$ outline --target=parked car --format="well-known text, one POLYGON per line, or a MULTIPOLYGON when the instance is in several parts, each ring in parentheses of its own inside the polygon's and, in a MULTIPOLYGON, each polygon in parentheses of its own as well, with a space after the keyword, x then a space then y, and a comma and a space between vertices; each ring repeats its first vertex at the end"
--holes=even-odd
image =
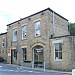
POLYGON ((0 58, 0 62, 4 62, 4 60, 1 56, 0 58))

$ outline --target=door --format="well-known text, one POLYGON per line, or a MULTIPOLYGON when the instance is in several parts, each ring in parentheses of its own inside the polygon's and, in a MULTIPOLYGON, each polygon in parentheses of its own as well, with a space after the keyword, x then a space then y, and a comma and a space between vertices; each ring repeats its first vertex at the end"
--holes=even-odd
POLYGON ((11 64, 13 64, 13 50, 11 50, 11 64))
POLYGON ((16 49, 12 49, 14 50, 11 50, 11 64, 16 64, 17 58, 17 54, 16 49))
POLYGON ((34 49, 34 58, 33 56, 34 62, 34 67, 39 67, 40 64, 41 66, 44 60, 43 48, 40 46, 36 46, 34 49))

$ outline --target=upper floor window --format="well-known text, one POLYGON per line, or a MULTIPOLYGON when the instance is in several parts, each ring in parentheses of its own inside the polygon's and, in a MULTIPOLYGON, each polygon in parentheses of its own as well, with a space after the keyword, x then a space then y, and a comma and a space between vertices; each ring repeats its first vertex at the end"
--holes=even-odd
POLYGON ((2 47, 5 47, 5 38, 2 38, 2 47))
POLYGON ((38 22, 35 22, 35 37, 40 36, 40 21, 36 21, 38 22))
POLYGON ((55 48, 54 50, 55 54, 54 52, 55 56, 55 58, 54 56, 55 60, 59 60, 62 59, 62 43, 56 43, 54 44, 55 48))
POLYGON ((13 32, 13 41, 17 41, 17 29, 14 29, 13 32))
POLYGON ((25 39, 27 34, 27 26, 22 26, 22 39, 25 39))

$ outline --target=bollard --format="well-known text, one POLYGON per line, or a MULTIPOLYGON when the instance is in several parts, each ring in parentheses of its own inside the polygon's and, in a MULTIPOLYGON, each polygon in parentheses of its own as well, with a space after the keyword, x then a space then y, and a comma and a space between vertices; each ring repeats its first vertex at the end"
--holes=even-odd
POLYGON ((72 69, 72 75, 75 75, 75 69, 72 69))
POLYGON ((32 61, 32 71, 34 68, 34 61, 32 61))
POLYGON ((44 62, 44 73, 45 71, 45 60, 44 62))

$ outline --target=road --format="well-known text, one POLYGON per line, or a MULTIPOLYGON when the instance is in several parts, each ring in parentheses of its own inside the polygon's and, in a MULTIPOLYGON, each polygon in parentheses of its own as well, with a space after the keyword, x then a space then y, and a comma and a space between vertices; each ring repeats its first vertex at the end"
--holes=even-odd
POLYGON ((58 73, 52 72, 42 72, 29 70, 23 69, 18 69, 17 66, 10 65, 8 64, 4 64, 0 63, 0 75, 69 75, 67 74, 58 73))

